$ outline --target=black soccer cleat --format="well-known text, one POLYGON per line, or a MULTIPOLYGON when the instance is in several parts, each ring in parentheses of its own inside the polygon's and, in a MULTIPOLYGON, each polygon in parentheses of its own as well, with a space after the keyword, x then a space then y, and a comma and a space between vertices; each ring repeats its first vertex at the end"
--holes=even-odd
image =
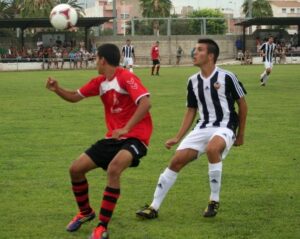
POLYGON ((150 206, 146 204, 145 206, 136 212, 136 216, 142 219, 154 219, 158 217, 158 211, 157 211, 150 206))
POLYGON ((262 81, 261 86, 265 86, 267 85, 263 82, 262 81))
POLYGON ((204 211, 203 216, 206 217, 212 217, 216 216, 217 213, 219 208, 219 202, 213 201, 209 201, 207 208, 204 211))

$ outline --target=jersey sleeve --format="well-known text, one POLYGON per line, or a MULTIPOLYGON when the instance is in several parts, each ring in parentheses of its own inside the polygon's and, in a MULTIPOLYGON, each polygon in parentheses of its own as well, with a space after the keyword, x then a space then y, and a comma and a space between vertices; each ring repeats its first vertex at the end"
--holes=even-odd
POLYGON ((260 46, 259 50, 264 51, 265 49, 266 44, 264 43, 260 46))
POLYGON ((131 98, 135 103, 136 104, 138 104, 138 101, 144 96, 150 95, 150 94, 146 88, 143 85, 138 77, 128 72, 122 79, 122 85, 126 90, 131 98))
POLYGON ((88 97, 100 95, 99 94, 100 78, 98 77, 89 81, 89 82, 84 85, 79 89, 76 91, 83 97, 88 97))
POLYGON ((196 97, 194 92, 193 89, 192 81, 190 80, 189 80, 187 88, 187 104, 186 102, 187 107, 192 108, 198 108, 198 105, 196 97))
POLYGON ((228 74, 225 79, 228 80, 229 86, 229 87, 231 94, 232 95, 234 100, 240 99, 240 98, 244 97, 247 93, 243 85, 237 78, 234 74, 228 74))

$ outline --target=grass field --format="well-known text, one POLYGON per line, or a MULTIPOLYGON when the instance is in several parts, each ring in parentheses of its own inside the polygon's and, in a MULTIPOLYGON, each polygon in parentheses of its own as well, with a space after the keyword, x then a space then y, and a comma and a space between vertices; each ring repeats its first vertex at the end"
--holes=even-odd
MULTIPOLYGON (((300 65, 285 65, 275 66, 267 87, 259 87, 258 76, 264 68, 260 66, 229 66, 223 67, 236 73, 248 91, 247 100, 249 109, 245 142, 243 147, 233 148, 223 164, 223 173, 220 211, 216 218, 210 219, 202 218, 201 213, 207 204, 209 192, 206 156, 192 163, 181 172, 176 183, 169 193, 161 208, 159 219, 151 221, 139 221, 135 216, 135 211, 151 201, 158 176, 167 165, 173 152, 165 149, 162 144, 177 132, 185 109, 186 82, 188 77, 198 71, 195 67, 162 68, 160 77, 149 77, 149 69, 136 69, 135 73, 141 78, 152 94, 152 114, 155 128, 148 154, 138 168, 126 170, 122 179, 122 194, 110 225, 110 235, 112 239, 155 239, 250 238, 273 239, 300 238, 300 186, 299 179, 300 129, 299 125, 300 113, 300 65)), ((0 153, 0 211, 1 215, 0 232, 0 239, 18 238, 43 239, 74 239, 88 238, 97 220, 83 226, 78 232, 72 234, 65 232, 65 226, 77 211, 76 205, 71 192, 68 171, 68 167, 78 155, 98 139, 103 137, 105 130, 102 107, 97 97, 85 100, 77 104, 67 103, 45 89, 46 78, 50 75, 58 79, 65 88, 76 89, 97 73, 93 71, 38 71, 36 72, 0 72, 0 153)), ((98 211, 106 178, 104 171, 99 169, 88 174, 90 186, 90 201, 95 210, 98 211)))

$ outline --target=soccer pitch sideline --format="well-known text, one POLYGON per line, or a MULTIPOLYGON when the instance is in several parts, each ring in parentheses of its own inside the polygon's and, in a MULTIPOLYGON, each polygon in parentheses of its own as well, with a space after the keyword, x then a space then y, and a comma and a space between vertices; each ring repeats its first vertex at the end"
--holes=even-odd
MULTIPOLYGON (((300 238, 300 195, 299 176, 300 132, 299 127, 300 105, 300 65, 275 65, 267 86, 260 87, 259 76, 263 69, 263 64, 258 66, 224 66, 224 68, 233 71, 243 83, 248 93, 246 98, 249 108, 244 146, 233 148, 223 164, 223 171, 220 210, 216 218, 204 218, 200 215, 207 204, 209 192, 207 172, 207 158, 203 157, 184 168, 163 204, 157 220, 141 221, 135 217, 135 211, 146 203, 150 203, 159 175, 167 165, 174 150, 164 149, 164 141, 175 135, 180 125, 185 109, 186 86, 187 78, 199 70, 195 67, 162 68, 159 77, 150 75, 150 69, 135 69, 135 73, 139 76, 151 93, 152 106, 151 111, 154 123, 154 131, 147 157, 143 158, 139 167, 126 170, 122 177, 121 196, 109 227, 111 239, 150 239, 253 238, 300 238)), ((75 104, 67 103, 44 88, 48 75, 58 79, 62 86, 71 89, 76 89, 96 75, 96 71, 79 71, 0 72, 0 114, 0 148, 1 152, 0 167, 0 210, 1 214, 0 239, 16 238, 45 239, 63 239, 88 238, 96 224, 96 220, 83 226, 79 231, 72 234, 65 231, 65 227, 77 211, 76 204, 72 194, 68 171, 70 164, 77 156, 98 139, 103 137, 105 130, 103 108, 97 96, 75 104)), ((106 175, 100 168, 88 174, 90 189, 90 201, 95 211, 99 210, 103 190, 106 184, 106 175)))

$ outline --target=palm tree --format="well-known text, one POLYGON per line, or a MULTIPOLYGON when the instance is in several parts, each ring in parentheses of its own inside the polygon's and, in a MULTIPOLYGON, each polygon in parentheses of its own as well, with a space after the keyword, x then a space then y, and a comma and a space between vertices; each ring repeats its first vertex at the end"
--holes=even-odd
POLYGON ((1 0, 0 3, 0 19, 6 18, 10 18, 11 16, 11 15, 8 10, 9 10, 9 3, 5 1, 3 1, 1 0))
MULTIPOLYGON (((142 13, 143 17, 154 18, 165 17, 169 17, 170 15, 170 11, 172 7, 172 2, 169 0, 140 0, 140 6, 142 10, 142 13)), ((159 35, 159 22, 158 20, 154 20, 153 23, 153 31, 154 35, 159 35)))
POLYGON ((244 12, 245 16, 249 16, 249 3, 253 2, 252 3, 252 16, 249 17, 271 17, 273 16, 273 12, 270 3, 266 0, 245 0, 242 6, 243 10, 243 14, 244 12))
POLYGON ((82 16, 84 16, 85 15, 83 6, 82 5, 77 3, 77 0, 56 0, 56 1, 57 4, 64 3, 68 4, 72 7, 77 11, 79 17, 82 16))
POLYGON ((69 4, 71 6, 77 10, 78 16, 80 16, 84 15, 83 7, 82 6, 78 4, 76 0, 54 0, 56 1, 48 0, 29 0, 23 1, 21 0, 22 4, 21 15, 24 17, 32 18, 33 17, 48 17, 51 10, 55 5, 63 3, 69 4))
POLYGON ((54 1, 48 0, 29 0, 27 1, 23 1, 22 3, 21 16, 25 18, 46 17, 48 17, 51 10, 53 6, 52 3, 54 1))
POLYGON ((0 0, 0 18, 13 18, 17 17, 20 14, 21 8, 20 0, 0 0))

